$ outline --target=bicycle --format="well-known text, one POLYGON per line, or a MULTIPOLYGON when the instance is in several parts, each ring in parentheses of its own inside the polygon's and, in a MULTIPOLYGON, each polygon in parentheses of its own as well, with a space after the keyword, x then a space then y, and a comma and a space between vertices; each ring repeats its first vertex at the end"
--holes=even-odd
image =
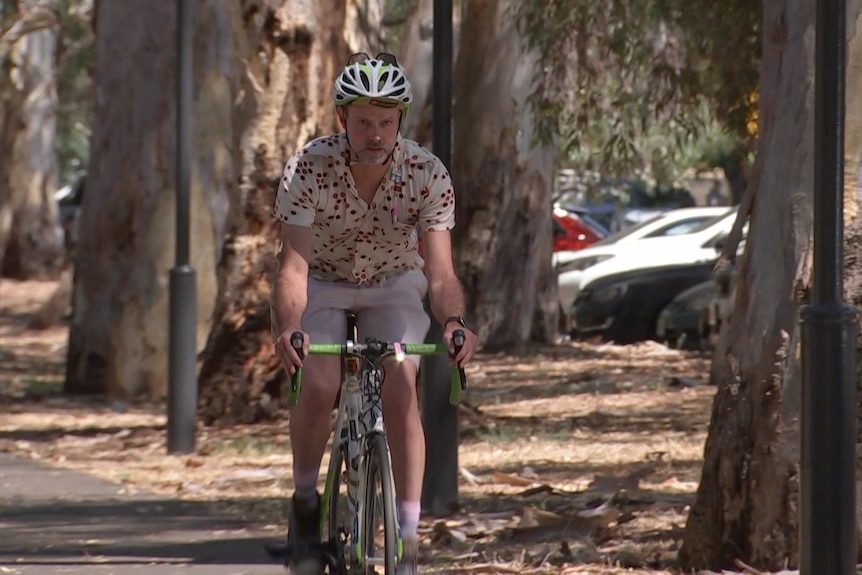
MULTIPOLYGON (((355 343, 355 316, 348 315, 348 339, 345 344, 309 344, 309 354, 341 355, 343 373, 336 414, 330 460, 320 507, 320 532, 327 534, 318 547, 302 551, 321 555, 331 575, 366 574, 376 573, 375 567, 383 566, 385 575, 392 575, 402 556, 402 541, 398 525, 394 482, 382 411, 381 388, 384 379, 383 360, 393 356, 401 362, 408 355, 440 355, 450 353, 446 343, 414 344, 367 339, 364 343, 355 343), (383 520, 379 528, 376 520, 383 520)), ((450 403, 457 404, 466 385, 464 369, 453 364, 449 398, 450 403)), ((288 404, 295 405, 300 392, 302 372, 300 367, 292 377, 287 395, 288 404)), ((269 548, 270 554, 288 563, 295 550, 285 546, 280 548, 269 548)), ((302 358, 303 334, 298 332, 291 334, 291 344, 302 358)), ((453 332, 453 343, 458 354, 466 336, 461 329, 453 332)))

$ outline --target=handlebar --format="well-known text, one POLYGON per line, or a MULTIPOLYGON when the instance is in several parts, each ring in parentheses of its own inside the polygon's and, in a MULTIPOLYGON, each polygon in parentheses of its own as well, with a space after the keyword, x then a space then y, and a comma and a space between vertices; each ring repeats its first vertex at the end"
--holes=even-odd
MULTIPOLYGON (((377 340, 370 340, 366 343, 342 344, 309 344, 309 354, 324 355, 346 355, 358 357, 363 357, 371 351, 380 359, 394 355, 402 360, 404 355, 449 355, 449 349, 446 343, 411 343, 385 342, 377 340)), ((462 391, 466 389, 466 375, 463 368, 453 362, 449 398, 450 404, 455 405, 460 401, 462 391)), ((287 398, 288 403, 292 406, 296 404, 301 386, 302 368, 298 367, 292 376, 287 398)), ((303 333, 295 332, 291 335, 290 343, 301 359, 304 359, 303 346, 303 333)), ((465 334, 461 329, 453 331, 453 344, 455 348, 455 356, 459 353, 464 343, 465 334)))

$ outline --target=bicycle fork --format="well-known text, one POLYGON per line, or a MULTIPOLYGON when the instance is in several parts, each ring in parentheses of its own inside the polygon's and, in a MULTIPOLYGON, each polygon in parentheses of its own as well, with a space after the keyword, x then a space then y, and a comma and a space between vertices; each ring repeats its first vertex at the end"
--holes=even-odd
POLYGON ((339 540, 336 545, 345 547, 341 552, 348 564, 357 564, 362 555, 357 552, 361 547, 358 512, 360 474, 362 462, 361 449, 362 431, 357 427, 362 401, 357 369, 347 369, 340 397, 334 429, 332 455, 325 485, 320 519, 322 532, 324 524, 331 515, 329 507, 332 500, 333 490, 338 489, 341 482, 342 464, 339 458, 344 456, 347 474, 344 478, 347 494, 346 501, 348 517, 352 518, 353 524, 349 533, 335 533, 335 526, 330 525, 330 536, 347 537, 346 541, 339 540))

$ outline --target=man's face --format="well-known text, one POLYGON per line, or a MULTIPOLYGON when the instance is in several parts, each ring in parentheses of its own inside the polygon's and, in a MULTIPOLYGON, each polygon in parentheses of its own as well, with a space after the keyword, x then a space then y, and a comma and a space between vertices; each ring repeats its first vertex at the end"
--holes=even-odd
POLYGON ((386 108, 370 104, 353 103, 341 109, 342 119, 350 144, 353 161, 357 163, 380 165, 384 164, 394 149, 399 127, 400 111, 397 107, 386 108))

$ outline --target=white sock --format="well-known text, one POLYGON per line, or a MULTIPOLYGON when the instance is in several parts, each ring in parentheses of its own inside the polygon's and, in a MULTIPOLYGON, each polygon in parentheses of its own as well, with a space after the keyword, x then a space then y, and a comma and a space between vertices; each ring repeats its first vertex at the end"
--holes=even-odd
POLYGON ((415 538, 417 534, 421 509, 421 501, 401 501, 399 505, 399 522, 403 538, 415 538))
POLYGON ((312 471, 306 470, 298 470, 294 468, 293 473, 295 486, 294 497, 304 502, 311 503, 316 503, 317 483, 319 472, 320 471, 316 469, 312 471))

